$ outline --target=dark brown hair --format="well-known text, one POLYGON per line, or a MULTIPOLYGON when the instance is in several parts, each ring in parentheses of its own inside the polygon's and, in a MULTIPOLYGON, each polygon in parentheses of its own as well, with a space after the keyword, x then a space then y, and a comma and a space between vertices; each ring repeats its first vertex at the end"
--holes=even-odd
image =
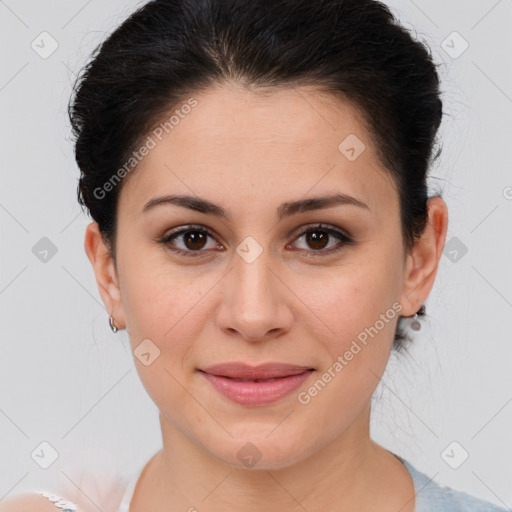
MULTIPOLYGON (((115 253, 116 205, 123 182, 106 190, 104 186, 119 170, 148 133, 184 98, 230 79, 253 90, 284 86, 312 85, 353 102, 362 113, 384 166, 394 178, 400 197, 402 232, 407 249, 424 230, 427 219, 427 172, 435 156, 436 135, 442 116, 438 74, 427 47, 412 37, 383 3, 372 0, 153 0, 142 6, 120 25, 93 53, 77 80, 68 110, 75 139, 75 156, 81 173, 78 190, 79 203, 87 208, 115 253)), ((398 327, 394 347, 400 350, 406 334, 398 327)))

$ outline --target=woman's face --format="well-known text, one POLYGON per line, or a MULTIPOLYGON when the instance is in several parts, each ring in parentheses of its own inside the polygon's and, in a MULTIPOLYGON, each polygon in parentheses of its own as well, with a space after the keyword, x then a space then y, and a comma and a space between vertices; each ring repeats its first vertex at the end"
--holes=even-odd
POLYGON ((402 240, 398 194, 390 175, 383 167, 357 110, 350 104, 305 88, 274 91, 265 97, 230 85, 193 96, 198 103, 170 129, 150 133, 155 143, 124 185, 119 196, 116 247, 119 300, 111 305, 117 323, 126 326, 142 383, 159 409, 164 432, 178 432, 192 444, 228 463, 242 467, 261 457, 258 467, 275 468, 298 462, 345 434, 354 440, 368 433, 364 426, 370 400, 387 363, 399 314, 414 314, 404 285, 409 267, 402 240), (167 196, 190 196, 189 205, 205 201, 217 207, 194 209, 161 199, 167 196), (250 367, 274 363, 282 365, 266 372, 252 373, 250 367), (338 195, 339 202, 313 201, 338 195), (187 232, 168 237, 179 228, 187 232), (251 375, 264 381, 250 382, 251 375), (211 367, 234 363, 235 367, 211 367))

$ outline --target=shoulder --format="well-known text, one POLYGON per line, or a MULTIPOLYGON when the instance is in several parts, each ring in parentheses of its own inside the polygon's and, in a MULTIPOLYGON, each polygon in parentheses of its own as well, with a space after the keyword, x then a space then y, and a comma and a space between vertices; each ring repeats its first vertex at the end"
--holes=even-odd
POLYGON ((428 496, 429 503, 433 510, 439 511, 460 512, 506 512, 507 509, 498 506, 492 503, 476 497, 465 492, 448 487, 438 487, 428 496))
MULTIPOLYGON (((16 496, 0 501, 0 512, 55 512, 62 511, 62 508, 56 506, 56 504, 46 497, 36 492, 28 493, 16 496)), ((72 508, 73 512, 83 512, 83 509, 80 508, 73 504, 75 508, 72 508)), ((67 503, 71 505, 71 501, 67 503)))
POLYGON ((434 480, 418 470, 407 461, 402 459, 409 471, 413 479, 416 492, 417 512, 428 512, 432 511, 439 512, 507 512, 507 508, 502 508, 492 503, 476 497, 463 491, 457 490, 447 486, 442 486, 435 482, 434 480))

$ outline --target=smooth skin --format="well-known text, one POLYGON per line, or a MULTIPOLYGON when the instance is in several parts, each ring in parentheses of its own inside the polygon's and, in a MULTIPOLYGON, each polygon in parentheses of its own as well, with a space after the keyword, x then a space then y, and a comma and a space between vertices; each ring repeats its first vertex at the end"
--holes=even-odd
POLYGON ((217 511, 348 511, 413 512, 415 503, 413 482, 405 467, 389 452, 369 438, 370 400, 384 371, 391 351, 398 315, 386 324, 307 405, 299 402, 298 394, 309 389, 349 348, 358 335, 398 303, 401 316, 412 316, 426 300, 433 286, 446 237, 448 217, 446 203, 438 196, 428 200, 429 222, 422 236, 408 252, 402 238, 398 193, 392 177, 380 161, 361 114, 353 104, 306 87, 274 89, 266 95, 227 83, 193 96, 199 104, 157 144, 126 179, 119 195, 115 261, 95 222, 88 226, 84 243, 106 308, 119 328, 127 330, 133 351, 146 339, 161 352, 147 367, 135 356, 135 364, 144 387, 160 411, 163 447, 147 464, 134 492, 131 512, 217 511), (209 365, 240 360, 253 365, 275 361, 315 368, 301 388, 275 403, 263 406, 241 406, 220 395, 198 370, 209 365), (335 194, 349 195, 367 206, 348 204, 277 217, 282 203, 335 194), (229 219, 167 203, 143 211, 149 200, 173 194, 205 199, 227 210, 229 219), (331 233, 323 246, 302 231, 309 227, 325 237, 319 222, 350 236, 354 243, 345 243, 331 233), (160 240, 174 228, 208 228, 213 233, 200 240, 181 235, 165 243, 160 240), (367 148, 352 162, 338 146, 351 134, 355 134, 367 148), (249 264, 235 250, 251 236, 263 251, 249 264), (236 455, 248 441, 256 447, 262 458, 250 469, 236 455), (171 248, 187 251, 193 256, 177 255, 171 248))
POLYGON ((294 393, 271 405, 251 407, 235 404, 216 392, 197 369, 222 362, 243 361, 254 365, 274 361, 316 368, 299 391, 307 390, 349 347, 356 336, 398 302, 403 316, 412 316, 426 300, 432 288, 446 237, 448 217, 446 204, 439 196, 429 199, 429 221, 423 236, 408 253, 405 249, 401 229, 398 192, 391 176, 380 160, 359 111, 350 103, 304 87, 274 90, 265 96, 228 83, 194 96, 199 105, 154 147, 123 185, 119 198, 115 263, 94 222, 86 229, 85 248, 94 270, 102 299, 118 325, 128 331, 132 350, 148 338, 161 352, 149 367, 134 359, 142 384, 159 409, 164 448, 149 462, 135 492, 132 512, 199 509, 213 512, 229 510, 260 511, 318 511, 361 510, 414 510, 414 489, 409 473, 396 458, 369 438, 370 400, 389 359, 397 318, 387 324, 316 397, 304 406, 294 393), (277 218, 281 203, 336 193, 353 196, 368 207, 348 204, 277 218), (143 211, 149 200, 171 194, 189 195, 211 201, 230 213, 229 220, 168 203, 143 211), (322 223, 351 235, 353 244, 345 244, 333 235, 321 251, 298 231, 322 223), (160 240, 173 229, 191 225, 208 228, 215 234, 201 245, 182 236, 164 244, 160 240), (352 162, 338 149, 341 142, 354 133, 367 148, 352 162), (235 251, 248 236, 257 241, 263 252, 250 264, 235 251), (250 441, 262 455, 256 466, 247 469, 236 455, 250 441), (172 247, 197 254, 189 256, 174 254, 172 247), (325 254, 335 245, 341 250, 325 254))

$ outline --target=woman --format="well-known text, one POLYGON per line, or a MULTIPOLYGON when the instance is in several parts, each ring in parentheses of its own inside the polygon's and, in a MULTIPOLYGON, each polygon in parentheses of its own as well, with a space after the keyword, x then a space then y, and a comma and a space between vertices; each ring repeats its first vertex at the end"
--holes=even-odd
MULTIPOLYGON (((446 237, 448 217, 446 204, 440 196, 429 197, 425 178, 435 154, 435 138, 442 116, 438 74, 427 49, 402 28, 383 4, 369 0, 155 0, 141 7, 108 38, 81 75, 69 109, 80 171, 79 200, 95 220, 86 228, 85 245, 113 331, 127 329, 141 382, 160 411, 163 446, 132 479, 117 510, 123 512, 198 510, 291 511, 379 510, 383 511, 504 510, 467 494, 438 486, 404 459, 373 442, 369 434, 370 402, 392 350, 402 350, 407 339, 402 319, 419 317, 433 285, 446 237)), ((20 510, 30 502, 32 510, 75 509, 76 505, 43 492, 4 504, 5 510, 20 510)))

